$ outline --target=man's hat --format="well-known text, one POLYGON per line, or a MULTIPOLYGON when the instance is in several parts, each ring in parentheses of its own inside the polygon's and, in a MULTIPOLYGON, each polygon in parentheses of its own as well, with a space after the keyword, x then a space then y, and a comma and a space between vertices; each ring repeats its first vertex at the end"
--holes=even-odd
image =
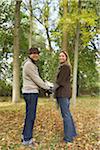
POLYGON ((29 54, 39 54, 41 52, 37 49, 39 48, 30 48, 29 50, 29 54))

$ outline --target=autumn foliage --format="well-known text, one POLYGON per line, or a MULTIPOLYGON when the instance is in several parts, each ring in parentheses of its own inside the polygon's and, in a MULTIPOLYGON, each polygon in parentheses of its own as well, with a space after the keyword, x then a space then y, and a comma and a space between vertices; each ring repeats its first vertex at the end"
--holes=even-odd
MULTIPOLYGON (((70 146, 64 143, 63 140, 63 127, 61 115, 59 110, 57 109, 55 101, 53 101, 46 99, 39 99, 38 107, 37 112, 37 118, 35 123, 35 127, 33 133, 34 137, 39 143, 37 150, 98 150, 100 142, 99 141, 99 133, 98 135, 99 124, 98 119, 99 121, 99 108, 98 104, 99 104, 98 98, 90 98, 84 97, 86 98, 81 98, 77 99, 77 103, 75 109, 71 103, 71 109, 77 129, 78 136, 75 138, 74 142, 70 146)), ((1 102, 0 105, 0 150, 30 150, 31 148, 26 147, 22 146, 20 138, 23 125, 24 118, 25 112, 25 107, 24 103, 22 103, 14 104, 5 102, 1 102)))

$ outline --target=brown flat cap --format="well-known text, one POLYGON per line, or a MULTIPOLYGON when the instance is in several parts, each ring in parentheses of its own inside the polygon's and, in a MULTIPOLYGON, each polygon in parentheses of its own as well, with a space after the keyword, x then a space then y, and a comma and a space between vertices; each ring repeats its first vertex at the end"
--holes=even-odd
POLYGON ((38 49, 38 48, 33 47, 35 48, 30 48, 29 50, 29 54, 39 54, 40 52, 38 49))

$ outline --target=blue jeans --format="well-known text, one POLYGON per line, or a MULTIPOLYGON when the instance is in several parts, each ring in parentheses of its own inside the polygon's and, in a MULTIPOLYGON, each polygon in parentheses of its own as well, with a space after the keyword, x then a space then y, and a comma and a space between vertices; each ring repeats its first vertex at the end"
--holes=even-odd
POLYGON ((69 109, 70 101, 71 100, 67 98, 57 97, 57 101, 60 107, 63 120, 64 130, 64 140, 67 142, 72 142, 74 137, 77 135, 76 132, 75 126, 73 120, 72 116, 69 109))
POLYGON ((32 139, 32 135, 33 131, 34 123, 36 116, 36 112, 38 97, 38 93, 25 93, 23 94, 26 105, 26 115, 24 125, 23 132, 22 133, 24 142, 25 141, 30 141, 28 140, 32 139))

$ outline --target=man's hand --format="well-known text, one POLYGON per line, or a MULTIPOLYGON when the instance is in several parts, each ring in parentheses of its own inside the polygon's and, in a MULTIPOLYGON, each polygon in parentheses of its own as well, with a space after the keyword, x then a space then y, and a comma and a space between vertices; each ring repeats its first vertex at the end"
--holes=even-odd
POLYGON ((55 87, 54 86, 54 84, 46 80, 45 83, 51 88, 55 87))
POLYGON ((51 86, 49 90, 46 90, 46 93, 49 95, 53 93, 52 87, 51 86))

